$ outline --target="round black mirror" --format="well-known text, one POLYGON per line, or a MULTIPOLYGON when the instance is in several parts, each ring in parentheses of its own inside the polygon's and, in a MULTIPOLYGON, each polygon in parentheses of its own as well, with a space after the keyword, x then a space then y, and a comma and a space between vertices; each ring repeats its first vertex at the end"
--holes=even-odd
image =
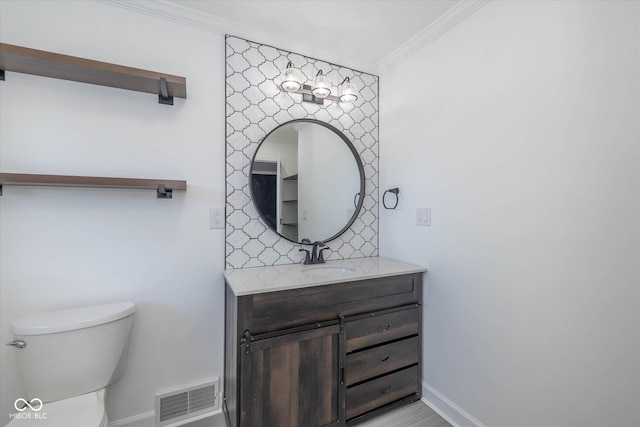
POLYGON ((264 223, 281 236, 298 244, 305 240, 327 242, 346 232, 356 218, 362 205, 365 186, 363 165, 355 148, 346 136, 330 124, 310 119, 297 119, 282 124, 269 133, 258 146, 251 164, 250 175, 250 187, 253 202, 264 223))

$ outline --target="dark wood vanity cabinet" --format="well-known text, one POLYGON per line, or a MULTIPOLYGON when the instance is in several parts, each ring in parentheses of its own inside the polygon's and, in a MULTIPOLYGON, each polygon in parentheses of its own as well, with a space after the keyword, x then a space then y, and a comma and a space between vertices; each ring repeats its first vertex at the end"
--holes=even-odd
POLYGON ((240 419, 247 422, 240 424, 255 427, 291 426, 339 426, 339 383, 337 374, 339 367, 339 326, 334 325, 262 339, 258 337, 249 344, 242 345, 245 353, 240 362, 241 376, 240 419))
POLYGON ((406 402, 418 400, 421 396, 421 366, 422 272, 402 275, 273 292, 236 296, 229 285, 226 292, 225 387, 224 408, 230 427, 303 427, 344 426, 406 402))

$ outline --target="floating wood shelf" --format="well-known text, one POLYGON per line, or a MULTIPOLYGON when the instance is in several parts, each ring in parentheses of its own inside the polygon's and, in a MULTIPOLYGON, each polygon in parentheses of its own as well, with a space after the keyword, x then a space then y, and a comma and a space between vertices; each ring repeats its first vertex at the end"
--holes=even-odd
POLYGON ((0 79, 4 80, 4 70, 74 81, 130 90, 155 94, 159 94, 159 103, 173 105, 173 97, 186 98, 186 78, 182 77, 102 62, 23 47, 0 43, 0 79))
POLYGON ((186 191, 187 185, 186 181, 182 180, 145 179, 131 178, 102 177, 80 176, 52 175, 0 173, 0 195, 2 195, 2 185, 30 186, 55 186, 109 188, 140 189, 153 189, 157 190, 157 197, 171 199, 173 190, 186 191))

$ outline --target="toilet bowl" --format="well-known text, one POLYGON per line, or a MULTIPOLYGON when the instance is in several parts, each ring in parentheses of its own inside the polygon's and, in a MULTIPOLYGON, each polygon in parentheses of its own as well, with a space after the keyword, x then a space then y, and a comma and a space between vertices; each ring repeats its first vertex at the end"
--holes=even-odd
POLYGON ((11 421, 5 427, 106 427, 108 422, 104 401, 106 387, 123 373, 126 362, 126 355, 135 306, 131 301, 38 314, 16 320, 10 326, 15 339, 8 344, 16 347, 19 374, 24 388, 24 396, 15 396, 15 411, 10 414, 11 421))
POLYGON ((34 405, 34 409, 28 408, 21 412, 13 413, 16 414, 6 427, 108 427, 108 420, 104 403, 104 389, 94 392, 78 396, 51 402, 44 403, 40 406, 34 405))

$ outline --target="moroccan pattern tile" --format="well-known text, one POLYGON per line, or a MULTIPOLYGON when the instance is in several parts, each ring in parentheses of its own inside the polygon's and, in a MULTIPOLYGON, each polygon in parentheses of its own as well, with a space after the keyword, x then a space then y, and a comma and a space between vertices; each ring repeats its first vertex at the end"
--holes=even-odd
POLYGON ((305 118, 314 119, 331 124, 346 135, 359 153, 365 172, 365 195, 360 213, 350 228, 338 238, 328 242, 330 250, 324 252, 328 260, 378 256, 378 77, 297 54, 227 35, 226 42, 226 268, 238 268, 298 263, 303 259, 300 246, 280 236, 264 224, 251 200, 249 184, 250 164, 258 145, 267 134, 279 125, 291 120, 305 118), (280 77, 289 60, 305 75, 307 82, 311 82, 320 68, 331 79, 334 89, 347 76, 361 91, 358 99, 352 106, 326 100, 324 105, 302 102, 300 94, 288 94, 279 87, 280 77))

